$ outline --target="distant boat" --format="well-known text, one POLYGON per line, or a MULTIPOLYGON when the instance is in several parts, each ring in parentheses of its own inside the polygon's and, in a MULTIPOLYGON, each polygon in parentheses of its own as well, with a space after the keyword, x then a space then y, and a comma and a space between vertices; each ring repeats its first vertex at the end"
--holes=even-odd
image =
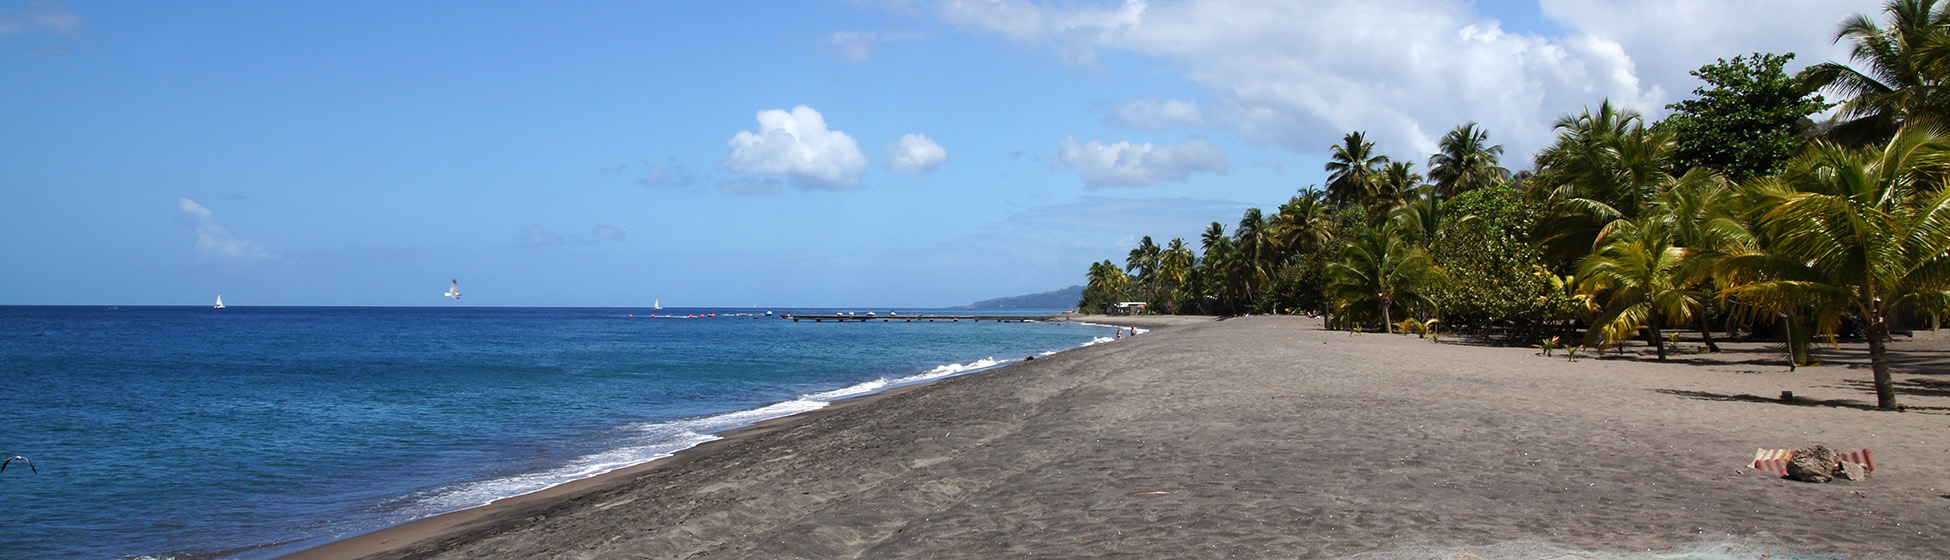
POLYGON ((458 300, 461 296, 458 287, 457 279, 453 280, 449 291, 442 295, 458 300))
POLYGON ((653 310, 661 310, 662 308, 660 304, 660 300, 653 300, 653 310))
POLYGON ((218 295, 214 306, 215 309, 223 309, 226 307, 222 300, 221 295, 218 295))

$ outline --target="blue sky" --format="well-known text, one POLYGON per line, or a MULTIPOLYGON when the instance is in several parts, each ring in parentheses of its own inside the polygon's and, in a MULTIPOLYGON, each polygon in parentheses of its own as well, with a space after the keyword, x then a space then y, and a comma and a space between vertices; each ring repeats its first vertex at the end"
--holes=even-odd
POLYGON ((0 2, 0 262, 0 304, 205 304, 220 293, 231 305, 703 306, 943 306, 1080 284, 1089 261, 1118 259, 1142 236, 1193 238, 1211 220, 1232 224, 1247 206, 1272 207, 1322 179, 1325 148, 1350 130, 1367 130, 1390 156, 1422 163, 1443 131, 1464 122, 1482 122, 1520 168, 1549 138, 1552 119, 1609 98, 1655 115, 1698 85, 1685 72, 1718 58, 1758 51, 1800 53, 1796 65, 1845 56, 1830 40, 1842 16, 1877 10, 1877 2, 1398 1, 1353 3, 1232 0, 1034 3, 1005 0, 846 2, 321 3, 0 2), (450 277, 462 281, 464 301, 440 298, 450 277))

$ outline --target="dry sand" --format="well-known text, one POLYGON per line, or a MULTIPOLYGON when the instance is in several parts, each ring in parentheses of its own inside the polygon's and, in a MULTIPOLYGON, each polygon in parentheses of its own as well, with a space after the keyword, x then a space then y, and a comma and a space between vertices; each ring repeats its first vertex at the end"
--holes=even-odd
POLYGON ((860 400, 757 427, 666 460, 565 487, 390 529, 296 555, 305 558, 604 558, 983 557, 1330 558, 1391 550, 1404 558, 1458 558, 1452 546, 1510 558, 1543 558, 1546 550, 1613 551, 1687 549, 1725 541, 1775 551, 1843 557, 1950 558, 1950 364, 1950 339, 1896 342, 1905 359, 1896 378, 1909 413, 1875 411, 1859 343, 1829 353, 1830 365, 1789 372, 1759 344, 1731 344, 1728 354, 1675 356, 1674 363, 1654 364, 1643 347, 1602 359, 1537 356, 1533 350, 1320 330, 1320 321, 1297 317, 1248 317, 1221 321, 1181 318, 1109 319, 1154 329, 1150 334, 860 400), (1880 467, 1868 481, 1808 485, 1743 468, 1755 449, 1798 447, 1818 442, 1846 451, 1872 447, 1880 467), (1786 404, 1773 398, 1785 389, 1805 399, 1786 404))

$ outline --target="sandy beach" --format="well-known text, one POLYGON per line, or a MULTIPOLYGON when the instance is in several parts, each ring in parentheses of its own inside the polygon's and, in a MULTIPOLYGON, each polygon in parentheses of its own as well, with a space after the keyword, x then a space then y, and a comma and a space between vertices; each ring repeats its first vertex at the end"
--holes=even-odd
POLYGON ((1284 316, 1227 319, 1168 317, 1103 319, 1155 329, 1147 334, 970 375, 888 392, 748 428, 674 457, 538 493, 335 542, 287 558, 844 558, 977 557, 1334 558, 1362 555, 1402 558, 1546 558, 1556 552, 1603 553, 1725 548, 1850 558, 1950 558, 1950 338, 1897 339, 1897 385, 1908 412, 1873 411, 1866 351, 1859 342, 1824 351, 1829 364, 1791 371, 1760 342, 1731 342, 1721 354, 1682 353, 1657 364, 1640 344, 1606 358, 1539 356, 1535 350, 1402 336, 1322 331, 1318 319, 1284 316), (1846 451, 1873 448, 1879 469, 1866 481, 1808 485, 1745 468, 1756 448, 1792 448, 1819 443, 1846 451))

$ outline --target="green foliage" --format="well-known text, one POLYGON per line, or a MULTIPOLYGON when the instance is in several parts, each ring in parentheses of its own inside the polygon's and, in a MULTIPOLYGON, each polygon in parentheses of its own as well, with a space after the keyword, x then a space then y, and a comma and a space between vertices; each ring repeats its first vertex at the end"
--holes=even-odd
POLYGON ((1372 197, 1389 161, 1388 156, 1376 154, 1374 142, 1366 139, 1364 131, 1346 134, 1342 144, 1330 147, 1330 159, 1323 169, 1329 172, 1327 190, 1329 202, 1338 206, 1365 208, 1372 197))
POLYGON ((1729 286, 1724 293, 1750 305, 1789 317, 1814 317, 1817 334, 1832 335, 1844 317, 1860 322, 1869 344, 1879 407, 1898 409, 1885 351, 1890 329, 1888 322, 1899 306, 1909 305, 1934 314, 1950 309, 1950 189, 1945 186, 1950 172, 1950 134, 1925 128, 1904 130, 1878 149, 1852 149, 1820 140, 1789 165, 1789 171, 1778 178, 1747 184, 1764 245, 1722 259, 1718 270, 1729 286))
POLYGON ((1115 303, 1123 299, 1129 284, 1129 277, 1111 261, 1105 260, 1091 265, 1086 286, 1078 306, 1079 311, 1093 313, 1102 313, 1115 303))
POLYGON ((1709 85, 1694 90, 1695 98, 1668 105, 1675 112, 1655 127, 1671 132, 1676 137, 1678 148, 1671 174, 1678 175, 1693 167, 1711 168, 1736 181, 1778 173, 1801 144, 1805 118, 1829 107, 1819 95, 1805 90, 1782 69, 1795 56, 1757 53, 1705 65, 1691 73, 1709 85))
POLYGON ((1444 136, 1439 143, 1440 152, 1429 158, 1429 177, 1442 195, 1453 195, 1503 184, 1508 181, 1511 175, 1510 171, 1500 166, 1500 159, 1504 149, 1502 145, 1489 145, 1488 132, 1472 122, 1455 128, 1444 136))
POLYGON ((1543 264, 1541 253, 1530 241, 1539 211, 1538 204, 1524 200, 1523 195, 1507 185, 1469 191, 1451 199, 1445 212, 1473 218, 1455 221, 1441 232, 1432 250, 1435 264, 1445 271, 1449 280, 1431 293, 1439 315, 1452 324, 1483 326, 1503 321, 1547 321, 1561 318, 1564 313, 1562 303, 1551 299, 1549 280, 1535 273, 1543 264))
POLYGON ((1889 27, 1882 27, 1863 13, 1843 20, 1834 41, 1852 43, 1851 58, 1867 68, 1859 69, 1837 62, 1825 62, 1807 67, 1797 77, 1808 90, 1826 89, 1840 94, 1844 99, 1836 118, 1841 121, 1824 132, 1824 136, 1844 145, 1881 145, 1905 127, 1950 125, 1950 93, 1943 87, 1950 84, 1950 50, 1944 46, 1950 34, 1950 10, 1938 6, 1936 0, 1889 0, 1883 11, 1889 15, 1889 27))
POLYGON ((1445 280, 1443 272, 1422 248, 1394 228, 1368 229, 1348 236, 1339 260, 1328 265, 1326 272, 1333 309, 1337 317, 1352 322, 1371 322, 1378 319, 1386 330, 1392 331, 1394 314, 1432 311, 1429 292, 1445 280))
POLYGON ((1554 336, 1543 340, 1538 344, 1531 347, 1540 349, 1539 355, 1546 357, 1551 356, 1555 349, 1561 348, 1560 337, 1554 336))

